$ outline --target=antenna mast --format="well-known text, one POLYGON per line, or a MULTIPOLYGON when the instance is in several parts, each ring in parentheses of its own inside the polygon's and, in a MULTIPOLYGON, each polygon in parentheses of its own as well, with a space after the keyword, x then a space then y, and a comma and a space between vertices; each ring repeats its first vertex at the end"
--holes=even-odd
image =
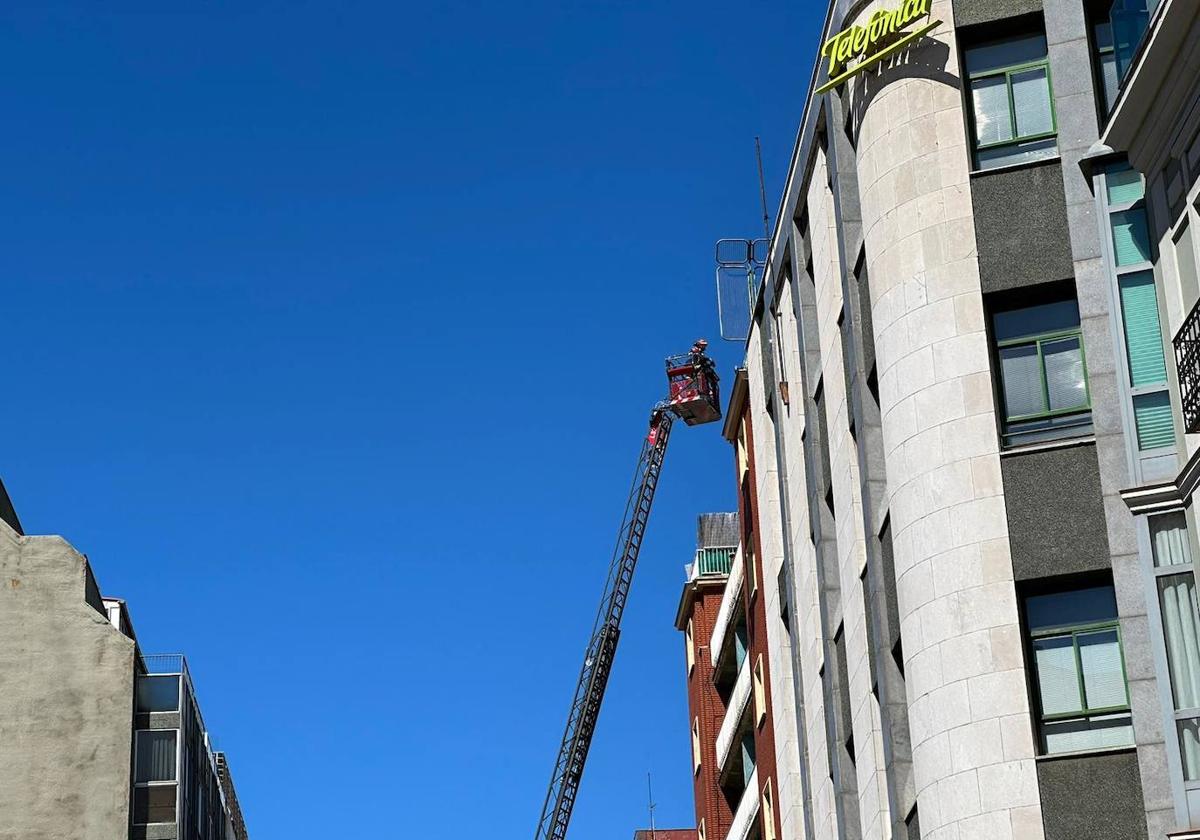
POLYGON ((763 168, 760 136, 755 137, 756 154, 758 170, 762 216, 764 228, 764 237, 769 243, 770 237, 769 218, 765 188, 765 181, 763 168))

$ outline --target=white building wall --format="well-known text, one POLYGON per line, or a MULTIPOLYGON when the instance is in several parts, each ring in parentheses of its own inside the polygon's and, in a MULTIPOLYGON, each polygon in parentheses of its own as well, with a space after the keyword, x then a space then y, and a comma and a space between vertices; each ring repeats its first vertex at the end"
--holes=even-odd
MULTIPOLYGON (((951 84, 913 77, 878 79, 867 75, 858 146, 858 172, 876 339, 881 410, 913 748, 913 762, 923 836, 929 840, 972 838, 1039 840, 1043 831, 1002 486, 970 194, 966 140, 959 89, 951 84)), ((953 27, 945 26, 932 35, 947 47, 946 74, 958 74, 953 27)), ((932 17, 953 20, 950 0, 935 0, 932 17)), ((873 2, 862 11, 859 22, 883 4, 873 2)))
MULTIPOLYGON (((804 838, 802 778, 800 772, 800 752, 792 661, 791 640, 781 618, 786 593, 778 586, 784 566, 782 512, 775 424, 766 411, 766 399, 762 391, 761 359, 758 355, 759 368, 751 374, 749 393, 751 421, 754 428, 754 450, 764 586, 768 656, 771 670, 770 688, 776 755, 777 810, 783 837, 804 838)), ((778 376, 796 385, 789 406, 776 399, 782 430, 802 419, 803 401, 800 397, 797 341, 785 342, 782 348, 782 367, 778 376)), ((796 336, 796 324, 789 297, 780 301, 780 323, 786 335, 796 336)), ((798 475, 803 489, 803 470, 793 474, 793 466, 788 463, 789 486, 794 487, 798 475)))

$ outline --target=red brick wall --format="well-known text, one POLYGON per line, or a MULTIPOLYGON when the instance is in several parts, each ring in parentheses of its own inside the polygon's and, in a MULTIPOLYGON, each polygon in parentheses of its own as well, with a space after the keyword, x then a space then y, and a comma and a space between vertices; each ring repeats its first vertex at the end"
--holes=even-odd
MULTIPOLYGON (((744 556, 752 551, 756 559, 752 566, 757 587, 747 578, 742 588, 742 596, 745 601, 749 642, 748 660, 752 669, 762 655, 766 713, 761 725, 755 727, 756 764, 760 798, 763 788, 772 780, 774 807, 774 836, 781 837, 781 827, 779 823, 778 783, 773 781, 776 777, 776 758, 771 695, 771 671, 768 651, 766 601, 759 523, 759 511, 755 480, 756 476, 752 427, 747 400, 744 404, 741 420, 745 435, 748 469, 739 486, 739 513, 742 530, 742 544, 744 556)), ((751 564, 747 561, 744 567, 748 576, 751 571, 751 564)), ((738 469, 735 443, 735 474, 738 469)))
POLYGON ((657 829, 652 832, 648 830, 639 830, 634 833, 634 840, 696 840, 697 834, 696 829, 657 829))
POLYGON ((698 716, 700 722, 701 766, 699 773, 694 774, 694 795, 697 827, 703 819, 708 840, 721 840, 727 834, 732 822, 732 812, 719 786, 716 753, 716 737, 725 713, 725 706, 714 685, 710 643, 724 589, 724 581, 705 581, 701 579, 689 584, 684 596, 690 605, 685 614, 692 619, 695 666, 687 677, 688 715, 688 755, 691 768, 691 724, 698 716))

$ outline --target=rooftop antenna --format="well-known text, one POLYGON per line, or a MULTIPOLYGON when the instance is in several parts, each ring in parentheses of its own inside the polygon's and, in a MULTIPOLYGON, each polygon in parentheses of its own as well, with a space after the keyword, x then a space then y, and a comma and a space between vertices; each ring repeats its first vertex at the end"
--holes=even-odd
POLYGON ((751 317, 755 307, 758 287, 764 275, 770 234, 763 169, 760 137, 756 136, 755 141, 764 237, 760 239, 719 239, 716 244, 716 281, 719 325, 721 338, 728 341, 744 342, 749 334, 751 317))
POLYGON ((649 771, 647 774, 648 798, 648 804, 650 828, 650 840, 655 840, 655 820, 654 813, 656 808, 656 804, 653 799, 652 786, 652 779, 651 774, 649 771))
POLYGON ((765 239, 769 241, 770 237, 769 222, 769 218, 765 188, 765 182, 762 159, 760 136, 755 136, 756 155, 757 161, 760 192, 760 196, 765 239))

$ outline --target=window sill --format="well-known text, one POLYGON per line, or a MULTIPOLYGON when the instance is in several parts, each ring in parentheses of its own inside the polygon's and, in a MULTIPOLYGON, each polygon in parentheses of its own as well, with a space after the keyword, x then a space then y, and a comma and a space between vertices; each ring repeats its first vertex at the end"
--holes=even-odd
POLYGON ((1009 172, 1052 163, 1061 163, 1061 154, 1057 153, 1051 156, 984 169, 972 168, 968 174, 971 179, 997 173, 1009 172))
POLYGON ((1135 752, 1137 748, 1136 743, 1123 746, 1080 750, 1035 756, 1035 762, 1043 763, 1059 760, 1135 752))
POLYGON ((1062 449, 1081 446, 1094 445, 1096 441, 1095 435, 1090 433, 1085 436, 1021 445, 1008 448, 1002 448, 999 453, 1001 458, 1043 451, 1062 449))

